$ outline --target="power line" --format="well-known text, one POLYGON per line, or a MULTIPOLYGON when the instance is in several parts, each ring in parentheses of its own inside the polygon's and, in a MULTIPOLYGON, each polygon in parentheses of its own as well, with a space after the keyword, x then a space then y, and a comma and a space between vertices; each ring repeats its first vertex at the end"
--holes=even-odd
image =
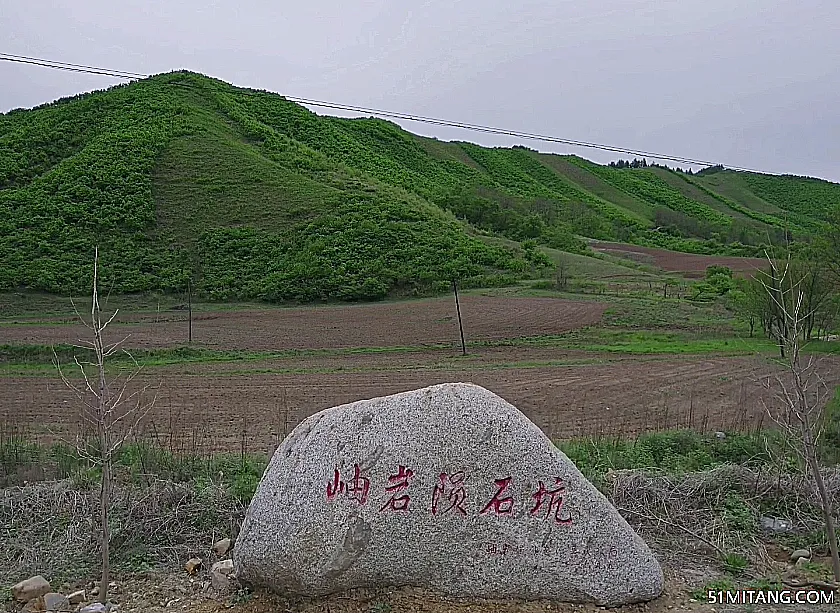
MULTIPOLYGON (((291 96, 282 96, 287 100, 304 105, 346 111, 421 123, 463 129, 472 131, 559 144, 575 147, 592 149, 700 166, 712 166, 720 164, 716 162, 597 143, 480 125, 385 110, 291 96)), ((4 53, 0 53, 0 60, 5 61, 35 65, 48 68, 107 76, 128 80, 148 78, 152 75, 56 61, 4 53)), ((722 165, 729 169, 757 173, 764 171, 738 166, 722 165)), ((241 94, 260 95, 273 93, 237 88, 241 94)), ((186 86, 190 85, 174 83, 170 85, 186 86)))
POLYGON ((103 73, 125 75, 121 78, 146 78, 151 75, 100 68, 100 67, 47 60, 26 56, 16 55, 12 54, 0 53, 0 59, 4 59, 10 61, 18 61, 40 65, 47 67, 60 68, 85 69, 83 70, 95 71, 97 75, 103 73))
POLYGON ((19 63, 28 64, 50 68, 83 73, 95 74, 114 77, 122 79, 138 79, 147 77, 150 75, 144 75, 129 73, 107 69, 66 63, 56 62, 23 56, 15 56, 10 54, 0 53, 0 60, 19 63))
MULTIPOLYGON (((696 165, 713 166, 714 162, 631 149, 614 146, 517 131, 479 125, 382 110, 288 96, 283 96, 288 100, 306 105, 357 112, 431 124, 465 129, 475 131, 517 137, 521 138, 569 145, 577 147, 590 148, 639 156, 666 160, 696 165)), ((760 172, 750 169, 732 166, 725 166, 730 169, 760 172)))

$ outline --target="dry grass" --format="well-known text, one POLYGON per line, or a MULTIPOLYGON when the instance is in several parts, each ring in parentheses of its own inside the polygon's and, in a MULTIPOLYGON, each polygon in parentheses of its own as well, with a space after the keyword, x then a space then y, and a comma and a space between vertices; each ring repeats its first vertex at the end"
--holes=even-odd
MULTIPOLYGON (((678 475, 655 471, 625 470, 608 473, 604 482, 607 496, 626 518, 638 527, 648 541, 660 545, 659 549, 677 555, 690 554, 715 555, 722 559, 737 553, 747 559, 759 570, 767 570, 768 560, 757 520, 763 515, 780 515, 792 521, 795 535, 816 535, 824 528, 819 509, 819 498, 808 476, 735 465, 724 465, 714 469, 678 475)), ((826 485, 836 504, 840 501, 840 468, 824 470, 826 485)))
MULTIPOLYGON (((111 513, 112 547, 116 570, 126 572, 145 570, 151 567, 176 565, 196 554, 208 560, 213 542, 226 536, 236 536, 246 508, 220 483, 209 482, 205 485, 154 481, 142 488, 128 485, 119 486, 114 490, 111 513)), ((47 572, 70 581, 88 577, 98 564, 98 488, 82 489, 67 480, 0 489, 0 538, 4 544, 0 551, 0 584, 13 584, 23 576, 47 572)))

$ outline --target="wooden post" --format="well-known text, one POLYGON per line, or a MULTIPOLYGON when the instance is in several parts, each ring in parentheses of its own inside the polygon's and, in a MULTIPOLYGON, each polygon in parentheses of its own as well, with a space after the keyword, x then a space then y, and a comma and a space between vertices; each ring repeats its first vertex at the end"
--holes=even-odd
POLYGON ((467 354, 465 345, 465 341, 462 323, 462 319, 461 314, 458 294, 457 281, 453 280, 453 286, 456 304, 456 308, 458 317, 460 336, 462 348, 462 353, 465 357, 467 354))
POLYGON ((192 318, 191 295, 191 282, 192 281, 188 280, 188 315, 189 319, 188 338, 188 342, 191 343, 192 341, 192 318))

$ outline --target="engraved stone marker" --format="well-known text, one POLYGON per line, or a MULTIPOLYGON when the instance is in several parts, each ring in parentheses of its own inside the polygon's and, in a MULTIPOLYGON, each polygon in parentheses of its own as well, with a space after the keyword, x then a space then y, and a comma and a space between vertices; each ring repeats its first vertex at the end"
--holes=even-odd
POLYGON ((663 591, 663 572, 649 548, 610 504, 526 416, 494 393, 473 384, 454 383, 338 406, 313 415, 301 423, 278 448, 264 474, 249 509, 233 552, 236 574, 243 582, 291 594, 322 595, 357 587, 418 586, 459 597, 547 599, 615 605, 653 599, 663 591))

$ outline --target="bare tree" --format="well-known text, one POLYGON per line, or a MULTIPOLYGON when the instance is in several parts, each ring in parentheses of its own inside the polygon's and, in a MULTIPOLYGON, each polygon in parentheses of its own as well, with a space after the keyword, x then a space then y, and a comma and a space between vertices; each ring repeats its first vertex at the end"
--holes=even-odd
POLYGON ((92 339, 73 346, 93 353, 93 360, 81 361, 74 355, 74 363, 79 372, 79 385, 67 377, 54 351, 55 363, 62 381, 81 402, 81 416, 83 425, 93 429, 96 436, 96 445, 89 445, 84 432, 79 431, 75 442, 77 451, 82 458, 101 469, 100 514, 102 571, 99 592, 99 602, 107 603, 110 572, 110 542, 109 511, 113 486, 115 457, 121 447, 136 430, 140 422, 152 407, 155 400, 143 402, 149 386, 140 387, 130 392, 129 388, 141 370, 133 356, 121 347, 127 338, 108 345, 103 338, 106 330, 116 317, 118 309, 106 318, 100 305, 99 284, 99 260, 97 247, 94 258, 91 310, 89 320, 76 311, 83 324, 89 329, 92 339), (120 352, 129 358, 133 367, 127 374, 109 377, 106 371, 106 360, 120 352))
POLYGON ((561 257, 557 263, 556 269, 555 284, 558 289, 564 291, 566 290, 569 278, 569 267, 568 263, 564 257, 561 257))
POLYGON ((781 415, 769 410, 771 417, 788 436, 786 438, 803 461, 812 478, 819 497, 829 546, 833 574, 836 581, 840 582, 840 561, 834 517, 833 500, 826 487, 821 470, 821 462, 819 452, 819 440, 825 426, 829 390, 819 373, 819 361, 813 355, 803 356, 802 349, 809 336, 809 324, 814 314, 808 307, 807 275, 794 275, 790 257, 783 264, 770 259, 771 271, 771 283, 763 283, 780 320, 778 324, 783 332, 778 335, 783 362, 788 372, 786 378, 776 375, 773 379, 775 395, 782 409, 781 415))

